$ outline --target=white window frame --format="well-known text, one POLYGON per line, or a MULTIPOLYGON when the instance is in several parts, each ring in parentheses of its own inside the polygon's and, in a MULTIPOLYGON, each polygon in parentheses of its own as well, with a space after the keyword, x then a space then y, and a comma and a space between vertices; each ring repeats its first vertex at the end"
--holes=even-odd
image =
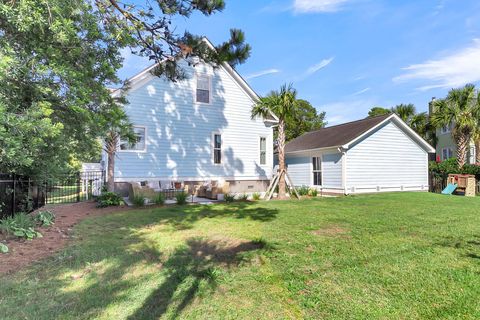
POLYGON ((133 129, 137 128, 141 128, 144 129, 145 135, 145 140, 144 149, 137 150, 135 149, 122 150, 120 147, 121 141, 121 137, 119 140, 118 148, 118 152, 125 153, 143 153, 147 152, 147 127, 145 126, 136 125, 132 126, 133 129))
POLYGON ((319 156, 314 156, 310 157, 311 161, 310 162, 311 169, 310 173, 311 179, 311 185, 314 187, 322 187, 323 185, 323 155, 317 155, 319 156), (319 185, 315 185, 314 182, 315 181, 314 176, 314 172, 318 172, 320 172, 321 176, 321 184, 319 185), (320 170, 316 170, 314 171, 313 160, 313 158, 319 158, 320 160, 320 170))
POLYGON ((259 150, 259 157, 258 159, 260 166, 267 166, 268 160, 268 150, 267 152, 268 146, 267 148, 268 138, 265 136, 259 136, 258 140, 259 146, 258 144, 259 150), (265 163, 262 164, 261 157, 262 152, 261 147, 261 139, 265 139, 265 163))
POLYGON ((219 166, 223 165, 224 156, 223 153, 223 136, 221 132, 212 132, 211 141, 212 139, 211 147, 212 145, 212 161, 213 165, 219 166), (215 163, 215 150, 219 148, 215 148, 215 137, 216 135, 220 135, 220 140, 221 138, 220 145, 220 163, 215 163))
POLYGON ((195 76, 194 96, 194 100, 196 104, 211 105, 212 103, 212 77, 210 74, 204 73, 196 73, 195 76), (198 78, 200 77, 204 77, 208 78, 209 94, 209 103, 198 101, 197 98, 198 78))

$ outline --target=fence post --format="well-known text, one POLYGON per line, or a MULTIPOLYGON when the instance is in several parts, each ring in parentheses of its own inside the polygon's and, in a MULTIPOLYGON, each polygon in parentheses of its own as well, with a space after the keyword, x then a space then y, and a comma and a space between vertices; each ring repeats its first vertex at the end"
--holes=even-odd
POLYGON ((16 177, 14 173, 13 176, 13 188, 12 205, 12 214, 14 215, 16 212, 16 190, 15 192, 16 186, 16 177))
POLYGON ((81 174, 79 171, 77 174, 77 202, 80 202, 81 184, 81 174))

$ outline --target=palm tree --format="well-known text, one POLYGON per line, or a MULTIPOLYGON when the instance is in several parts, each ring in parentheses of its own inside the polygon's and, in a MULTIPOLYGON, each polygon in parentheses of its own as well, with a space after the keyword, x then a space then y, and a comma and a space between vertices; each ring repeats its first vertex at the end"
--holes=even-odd
POLYGON ((416 113, 416 109, 414 105, 412 104, 400 104, 391 109, 391 111, 395 113, 406 123, 410 125, 413 118, 415 117, 416 113))
POLYGON ((475 146, 475 164, 480 165, 480 89, 477 93, 476 102, 478 108, 477 109, 477 113, 475 117, 476 119, 477 125, 476 123, 476 128, 473 134, 473 138, 475 146))
POLYGON ((107 191, 114 192, 114 173, 116 153, 120 143, 120 139, 124 139, 129 143, 133 143, 137 142, 138 138, 133 131, 132 125, 129 121, 127 116, 121 107, 115 107, 108 110, 107 114, 105 114, 103 118, 105 122, 103 127, 107 129, 104 140, 104 150, 107 154, 107 191))
POLYGON ((285 126, 287 121, 295 116, 297 103, 296 97, 297 91, 292 87, 292 83, 287 86, 285 83, 280 89, 280 91, 272 91, 268 96, 261 98, 259 102, 252 107, 251 117, 254 118, 260 116, 265 118, 271 116, 272 113, 278 117, 278 135, 277 142, 279 165, 279 169, 282 174, 279 176, 279 199, 286 199, 286 191, 285 176, 282 172, 285 172, 285 126))
POLYGON ((465 165, 469 145, 473 135, 477 130, 478 123, 477 121, 480 111, 480 105, 476 102, 475 91, 475 86, 472 84, 468 84, 464 87, 450 90, 445 99, 437 100, 433 102, 433 112, 431 116, 431 122, 436 127, 446 126, 453 124, 452 136, 456 144, 457 150, 457 162, 460 169, 465 165))

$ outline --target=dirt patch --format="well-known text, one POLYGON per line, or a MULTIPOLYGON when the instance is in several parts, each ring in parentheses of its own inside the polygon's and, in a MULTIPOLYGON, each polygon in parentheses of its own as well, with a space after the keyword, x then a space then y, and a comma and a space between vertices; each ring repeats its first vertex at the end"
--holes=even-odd
POLYGON ((100 209, 95 207, 95 202, 85 202, 79 203, 44 207, 39 210, 49 210, 55 213, 56 217, 55 223, 52 227, 38 229, 43 236, 42 238, 37 238, 30 241, 21 239, 11 239, 6 241, 10 251, 9 254, 0 254, 0 274, 12 272, 53 254, 66 246, 71 237, 72 229, 75 224, 87 217, 103 215, 115 212, 128 210, 127 206, 109 207, 100 209))
POLYGON ((313 231, 312 233, 318 236, 331 237, 337 237, 350 238, 349 234, 349 230, 345 228, 338 225, 328 225, 323 228, 313 231))

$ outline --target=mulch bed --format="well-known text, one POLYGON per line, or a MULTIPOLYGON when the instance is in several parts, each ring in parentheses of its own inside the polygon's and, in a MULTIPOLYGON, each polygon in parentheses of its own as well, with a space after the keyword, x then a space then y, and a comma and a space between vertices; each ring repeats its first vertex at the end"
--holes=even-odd
POLYGON ((56 219, 53 226, 46 228, 38 228, 38 231, 44 236, 41 238, 36 238, 32 240, 27 240, 15 238, 7 239, 7 244, 9 248, 9 253, 5 254, 0 254, 0 274, 9 273, 20 269, 34 262, 49 256, 53 254, 66 246, 71 237, 72 229, 75 224, 88 217, 109 214, 115 212, 128 210, 129 208, 125 206, 101 208, 103 209, 96 208, 94 202, 84 202, 79 203, 42 207, 40 211, 49 210, 55 213, 56 219))

